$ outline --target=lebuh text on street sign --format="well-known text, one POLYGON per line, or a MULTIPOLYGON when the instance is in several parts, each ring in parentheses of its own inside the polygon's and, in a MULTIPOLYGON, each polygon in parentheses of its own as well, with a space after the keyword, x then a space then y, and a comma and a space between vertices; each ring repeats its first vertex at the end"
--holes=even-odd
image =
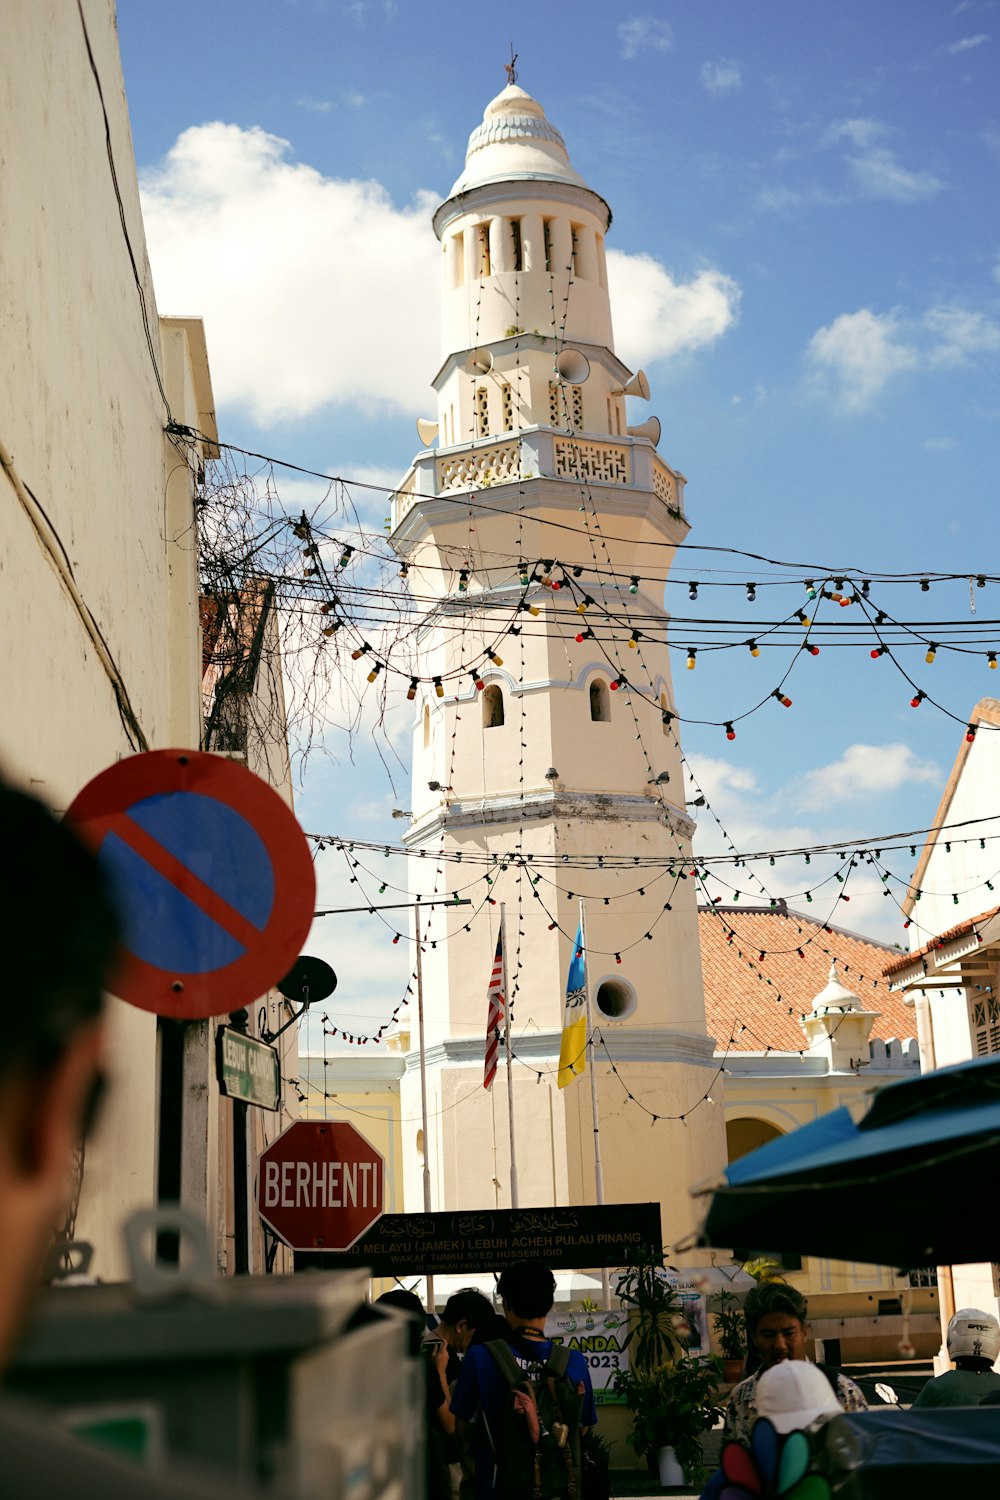
POLYGON ((217 1065, 220 1090, 228 1096, 268 1110, 277 1110, 280 1099, 280 1065, 277 1050, 265 1043, 229 1027, 221 1026, 217 1030, 217 1065))

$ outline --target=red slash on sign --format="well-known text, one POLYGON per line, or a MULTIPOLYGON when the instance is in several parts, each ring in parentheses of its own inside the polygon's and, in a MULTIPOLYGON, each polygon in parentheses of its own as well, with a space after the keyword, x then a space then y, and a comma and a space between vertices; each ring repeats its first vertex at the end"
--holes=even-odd
POLYGON ((178 1018, 191 1019, 228 1012, 259 996, 291 968, 311 924, 316 885, 307 842, 289 808, 264 781, 227 759, 197 751, 160 751, 132 757, 103 772, 80 793, 66 816, 96 852, 112 883, 123 919, 124 939, 111 990, 138 1007, 178 1018))

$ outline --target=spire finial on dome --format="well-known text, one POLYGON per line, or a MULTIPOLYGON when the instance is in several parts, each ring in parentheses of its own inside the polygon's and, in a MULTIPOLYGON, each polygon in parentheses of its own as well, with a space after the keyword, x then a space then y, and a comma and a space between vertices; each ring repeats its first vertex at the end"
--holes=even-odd
POLYGON ((518 55, 514 51, 512 42, 510 48, 510 61, 504 65, 507 76, 508 87, 517 83, 517 76, 516 64, 518 55))

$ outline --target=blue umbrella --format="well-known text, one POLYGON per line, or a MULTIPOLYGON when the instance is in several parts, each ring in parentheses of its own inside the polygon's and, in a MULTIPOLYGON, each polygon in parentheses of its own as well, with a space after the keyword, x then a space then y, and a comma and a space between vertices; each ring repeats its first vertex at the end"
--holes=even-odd
POLYGON ((1000 1233, 993 1227, 992 1190, 1000 1168, 1000 1056, 942 1069, 882 1089, 863 1118, 856 1122, 847 1108, 839 1108, 730 1164, 724 1186, 714 1191, 698 1244, 709 1247, 765 1247, 770 1250, 907 1267, 1000 1260, 1000 1233))

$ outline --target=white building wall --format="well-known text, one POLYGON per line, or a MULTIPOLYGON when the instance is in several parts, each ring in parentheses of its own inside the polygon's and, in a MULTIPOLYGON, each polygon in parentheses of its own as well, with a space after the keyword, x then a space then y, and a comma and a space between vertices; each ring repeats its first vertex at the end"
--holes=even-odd
MULTIPOLYGON (((83 12, 104 94, 125 220, 139 275, 133 276, 108 162, 101 106, 77 7, 60 0, 15 0, 4 7, 4 44, 0 67, 0 126, 4 227, 0 242, 0 304, 4 309, 4 357, 0 365, 0 442, 52 525, 48 552, 10 473, 0 478, 5 495, 0 541, 0 628, 5 646, 0 671, 0 765, 6 775, 30 787, 57 810, 65 809, 88 779, 138 746, 122 724, 112 684, 72 597, 69 573, 107 643, 148 746, 197 745, 199 737, 198 630, 191 546, 192 475, 163 432, 168 413, 157 387, 146 331, 179 420, 199 425, 197 364, 186 335, 171 336, 165 360, 145 247, 112 0, 84 0, 83 12)), ((153 1201, 155 1184, 156 1019, 112 1001, 110 1010, 112 1090, 100 1129, 88 1147, 77 1232, 99 1246, 95 1269, 105 1278, 122 1274, 116 1228, 126 1211, 153 1201)))

